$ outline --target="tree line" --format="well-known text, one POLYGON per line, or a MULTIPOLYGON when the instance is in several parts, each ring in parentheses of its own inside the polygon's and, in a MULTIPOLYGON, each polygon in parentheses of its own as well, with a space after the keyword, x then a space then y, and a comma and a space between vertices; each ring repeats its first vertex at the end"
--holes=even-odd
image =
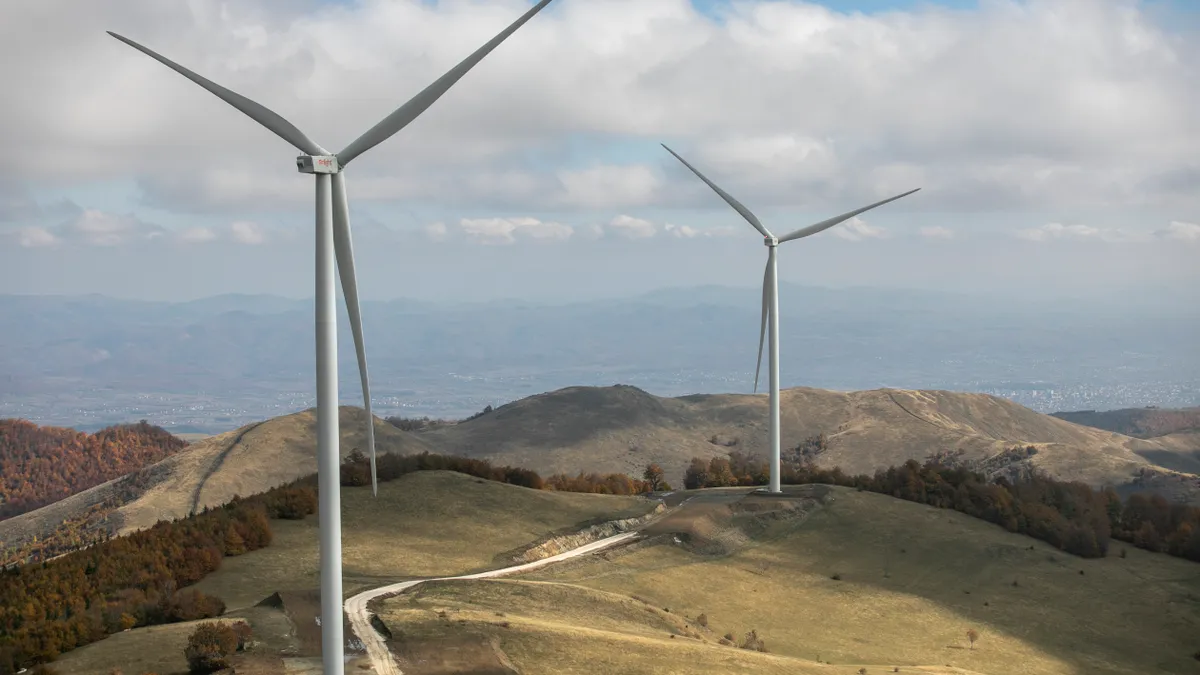
MULTIPOLYGON (((0 573, 0 675, 11 675, 22 668, 53 660, 57 655, 128 628, 216 617, 224 613, 224 602, 189 587, 220 567, 222 559, 268 546, 272 538, 270 519, 301 519, 318 511, 317 478, 315 474, 247 498, 235 498, 225 505, 171 521, 161 521, 150 528, 123 537, 103 538, 88 548, 35 564, 12 565, 0 573)), ((649 483, 620 474, 555 475, 547 479, 528 469, 495 465, 483 460, 423 453, 416 455, 381 454, 377 458, 377 476, 383 483, 417 471, 445 470, 529 488, 608 494, 634 494, 649 491, 649 483)), ((346 487, 370 484, 369 459, 355 450, 341 467, 340 483, 346 487)))
POLYGON ((27 540, 12 542, 0 542, 0 567, 47 560, 109 539, 115 530, 115 519, 111 516, 122 506, 138 498, 161 478, 161 473, 152 466, 123 476, 112 483, 102 500, 80 513, 66 518, 55 525, 53 530, 27 540))
MULTIPOLYGON (((279 487, 183 518, 163 522, 127 536, 102 540, 88 548, 38 563, 12 566, 0 572, 0 675, 7 675, 127 628, 214 617, 224 613, 223 601, 188 588, 219 568, 223 557, 240 555, 271 544, 270 519, 302 519, 318 510, 316 474, 279 487)), ((1167 503, 1161 496, 1134 495, 1124 502, 1111 487, 1097 491, 1082 483, 1063 482, 1036 475, 1015 482, 1002 478, 992 481, 967 468, 910 460, 901 466, 853 477, 836 468, 823 470, 810 463, 787 462, 782 468, 781 481, 786 484, 824 483, 857 488, 942 508, 951 508, 1047 542, 1081 557, 1105 556, 1111 538, 1200 562, 1200 509, 1167 503)), ((484 460, 423 453, 416 455, 381 454, 376 462, 381 483, 418 471, 445 470, 534 489, 613 494, 635 494, 668 489, 660 466, 648 466, 642 481, 623 474, 557 474, 546 479, 530 469, 494 465, 484 460)), ((763 485, 769 474, 767 463, 735 450, 724 457, 693 459, 684 476, 685 488, 763 485)), ((355 451, 341 467, 340 484, 351 487, 370 484, 369 460, 355 451)))
MULTIPOLYGON (((1115 539, 1149 550, 1200 562, 1200 508, 1170 503, 1161 495, 1135 494, 1123 501, 1112 487, 1095 489, 1085 483, 1060 481, 1036 473, 1013 481, 1002 476, 990 481, 985 475, 960 466, 949 466, 934 458, 923 464, 910 459, 901 466, 877 471, 872 475, 849 475, 839 468, 821 469, 809 462, 782 462, 780 480, 784 485, 818 483, 852 487, 932 506, 953 509, 1046 542, 1066 552, 1086 558, 1107 556, 1110 540, 1115 539)), ((693 458, 684 476, 684 488, 766 485, 769 479, 769 464, 756 457, 733 450, 727 457, 693 458)))
POLYGON ((248 499, 236 498, 224 506, 170 522, 164 520, 145 530, 102 542, 90 548, 36 564, 12 567, 0 572, 0 674, 14 673, 22 667, 53 660, 57 655, 128 628, 212 617, 224 613, 224 602, 189 587, 219 567, 224 557, 239 555, 269 545, 272 535, 268 520, 272 517, 303 517, 316 509, 316 495, 311 486, 287 485, 248 499))
POLYGON ((163 429, 143 421, 133 424, 111 426, 90 434, 67 428, 42 426, 20 419, 2 419, 0 423, 0 520, 28 512, 154 463, 181 450, 187 444, 163 429))

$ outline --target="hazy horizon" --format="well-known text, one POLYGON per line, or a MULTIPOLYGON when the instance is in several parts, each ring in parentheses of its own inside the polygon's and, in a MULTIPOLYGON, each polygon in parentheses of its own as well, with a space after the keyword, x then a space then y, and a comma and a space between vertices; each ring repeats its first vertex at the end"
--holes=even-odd
MULTIPOLYGON (((1002 396, 1042 412, 1146 406, 1174 407, 1200 404, 1200 356, 1193 347, 1200 330, 1200 307, 1190 304, 1125 301, 1101 304, 1055 301, 1026 302, 959 293, 870 288, 834 289, 783 284, 781 288, 781 385, 853 390, 887 387, 982 392, 1002 396)), ((760 292, 758 287, 671 287, 624 298, 558 303, 532 301, 436 303, 417 300, 363 301, 363 318, 375 409, 380 415, 463 417, 484 408, 567 386, 629 384, 664 397, 698 393, 751 393, 758 335, 760 292)), ((121 300, 94 294, 68 297, 0 295, 0 322, 25 329, 0 335, 0 415, 86 428, 144 417, 171 427, 225 430, 246 422, 304 409, 313 404, 312 299, 233 294, 175 303, 121 300)), ((340 387, 343 404, 362 404, 345 311, 339 308, 340 387)))

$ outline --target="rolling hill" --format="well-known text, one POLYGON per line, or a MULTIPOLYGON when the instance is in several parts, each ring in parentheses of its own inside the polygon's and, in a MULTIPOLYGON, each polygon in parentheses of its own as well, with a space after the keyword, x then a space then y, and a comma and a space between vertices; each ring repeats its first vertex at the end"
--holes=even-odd
MULTIPOLYGON (((1161 490, 1177 499, 1198 502, 1198 477, 1153 459, 1167 457, 1183 470, 1191 458, 1167 442, 1134 438, 1077 425, 990 395, 891 389, 851 392, 798 388, 782 391, 783 444, 786 449, 824 433, 826 446, 810 455, 816 465, 861 474, 944 453, 993 473, 1018 473, 1035 468, 1059 479, 1084 481, 1094 486, 1111 484, 1126 492, 1141 488, 1161 490), (1009 453, 1014 448, 1034 447, 1034 452, 1009 453)), ((531 468, 544 475, 589 471, 639 474, 650 461, 664 466, 669 481, 678 485, 691 457, 709 458, 734 450, 765 455, 767 396, 725 394, 659 398, 632 386, 572 387, 524 398, 464 422, 410 433, 375 419, 379 451, 405 454, 424 451, 481 458, 497 463, 531 468)), ((294 480, 315 470, 315 418, 311 410, 268 420, 196 442, 180 453, 126 477, 93 488, 46 507, 0 523, 0 540, 15 548, 35 536, 46 541, 64 521, 81 519, 90 509, 99 513, 88 527, 126 532, 294 480)), ((342 450, 345 455, 363 444, 361 408, 342 407, 342 450)))
MULTIPOLYGON (((938 453, 953 453, 963 460, 981 462, 1017 446, 1036 448, 1033 457, 1016 457, 1006 461, 1031 466, 1061 479, 1122 486, 1137 483, 1140 473, 1173 473, 1144 456, 1148 453, 1171 451, 1171 446, 1160 441, 1137 439, 1064 421, 995 396, 955 392, 888 389, 852 392, 796 388, 781 391, 782 444, 785 450, 824 433, 828 446, 812 457, 819 467, 839 467, 850 473, 869 473, 913 459, 923 460, 938 453)), ((767 397, 763 395, 698 395, 675 398, 656 397, 632 386, 573 387, 525 398, 468 421, 419 433, 419 437, 446 453, 458 453, 530 467, 544 474, 585 470, 638 473, 649 461, 662 465, 673 483, 679 480, 691 456, 710 457, 736 450, 766 456, 767 397)))
MULTIPOLYGON (((125 476, 94 487, 34 511, 0 522, 0 539, 8 550, 18 549, 35 538, 41 542, 54 537, 64 522, 77 521, 88 514, 88 522, 75 525, 90 530, 104 529, 119 534, 148 527, 159 520, 170 520, 204 508, 226 503, 236 495, 250 495, 316 472, 315 411, 309 410, 264 421, 193 443, 177 454, 125 476)), ((430 449, 426 442, 376 418, 375 431, 378 452, 408 454, 430 449)), ((361 408, 342 407, 340 416, 342 457, 364 446, 364 413, 361 408)))
MULTIPOLYGON (((790 499, 744 497, 745 490, 714 490, 646 525, 640 542, 518 577, 496 580, 434 582, 373 605, 405 675, 473 673, 824 673, 846 675, 868 672, 1047 675, 1193 673, 1194 625, 1200 618, 1194 563, 1115 544, 1108 558, 1083 560, 963 514, 849 489, 815 485, 789 487, 790 499), (725 634, 742 644, 752 629, 766 652, 720 643, 725 634), (981 635, 972 649, 965 635, 969 628, 981 635)), ((381 485, 378 499, 365 487, 344 490, 347 594, 400 579, 458 574, 511 564, 511 554, 558 531, 646 512, 653 502, 641 498, 555 493, 504 485, 446 472, 421 472, 381 485)), ((227 619, 247 619, 260 642, 237 666, 238 672, 284 673, 319 672, 313 623, 317 605, 316 516, 299 521, 272 521, 272 546, 231 558, 197 586, 227 601, 227 619)), ((63 674, 105 675, 118 666, 126 672, 181 672, 186 635, 195 625, 189 623, 128 630, 65 654, 53 665, 63 674)), ((352 651, 347 670, 357 671, 363 655, 352 651)))
MULTIPOLYGON (((1154 446, 1137 446, 1134 452, 1157 465, 1175 472, 1200 474, 1200 407, 1175 409, 1151 407, 1100 411, 1081 411, 1052 413, 1054 417, 1078 424, 1152 441, 1154 446)), ((1175 492, 1173 482, 1165 476, 1153 476, 1147 481, 1161 487, 1158 491, 1175 492)))
MULTIPOLYGON (((492 568, 506 555, 563 530, 573 531, 591 522, 639 516, 651 511, 656 504, 644 498, 532 490, 443 471, 423 471, 380 484, 378 498, 367 487, 343 488, 343 543, 345 590, 350 593, 406 576, 452 575, 492 568)), ((262 643, 251 663, 238 664, 237 672, 277 673, 320 672, 318 632, 313 629, 319 605, 318 518, 313 514, 301 521, 271 520, 272 545, 240 556, 225 558, 220 568, 195 585, 201 591, 221 598, 227 604, 227 618, 248 618, 262 643), (300 665, 314 667, 311 671, 299 670, 300 665)), ((115 667, 126 673, 180 673, 188 670, 182 651, 195 622, 135 628, 68 652, 52 664, 62 675, 109 675, 115 667)), ((350 665, 346 672, 363 672, 350 665)))
POLYGON ((1101 411, 1089 410, 1083 411, 1055 412, 1053 416, 1073 423, 1097 428, 1139 438, 1155 438, 1182 433, 1200 433, 1200 407, 1176 409, 1166 409, 1155 407, 1146 407, 1101 411))
POLYGON ((376 609, 404 672, 419 675, 454 672, 539 673, 861 673, 922 672, 1048 675, 1194 673, 1195 622, 1200 619, 1194 564, 1132 549, 1097 560, 1080 560, 1048 546, 960 514, 844 488, 805 486, 791 489, 794 499, 741 498, 732 490, 721 503, 690 504, 645 529, 644 541, 511 579, 435 582, 378 603, 376 609), (767 652, 736 648, 721 639, 743 644, 752 630, 767 652), (967 629, 978 631, 978 645, 968 643, 967 629))

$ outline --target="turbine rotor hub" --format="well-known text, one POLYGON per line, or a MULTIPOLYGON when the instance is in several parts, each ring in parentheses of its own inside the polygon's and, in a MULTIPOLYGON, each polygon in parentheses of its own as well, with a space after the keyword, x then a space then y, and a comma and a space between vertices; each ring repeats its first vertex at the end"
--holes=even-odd
POLYGON ((296 158, 296 164, 299 172, 310 174, 334 174, 339 173, 340 169, 338 158, 333 155, 303 155, 296 158))
POLYGON ((777 247, 779 242, 777 238, 773 236, 764 237, 764 243, 768 248, 772 248, 777 247))

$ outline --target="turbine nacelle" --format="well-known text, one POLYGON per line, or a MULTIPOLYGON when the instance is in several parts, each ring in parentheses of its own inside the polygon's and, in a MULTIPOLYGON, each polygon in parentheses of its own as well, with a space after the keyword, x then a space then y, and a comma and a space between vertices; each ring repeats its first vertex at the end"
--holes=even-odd
POLYGON ((341 168, 337 157, 332 155, 320 155, 316 156, 308 155, 303 155, 296 158, 296 164, 299 172, 307 174, 335 174, 339 172, 341 168))
POLYGON ((298 171, 316 177, 316 287, 317 445, 319 491, 321 595, 322 661, 325 675, 343 675, 344 663, 340 490, 338 478, 339 450, 335 291, 334 266, 341 283, 354 340, 366 416, 366 442, 370 450, 372 493, 377 491, 374 425, 349 221, 349 213, 343 169, 350 161, 396 134, 425 111, 489 53, 553 0, 541 0, 513 23, 335 155, 322 148, 286 119, 256 102, 215 83, 137 43, 110 31, 109 35, 152 58, 210 92, 304 153, 295 161, 298 171))
POLYGON ((791 232, 781 237, 775 237, 746 206, 714 183, 682 157, 663 144, 664 148, 719 196, 761 234, 768 253, 762 288, 762 309, 760 325, 760 336, 754 383, 756 393, 760 374, 764 342, 768 332, 768 321, 770 326, 770 407, 769 439, 771 455, 769 492, 777 494, 780 490, 780 427, 778 353, 778 298, 777 247, 782 243, 818 234, 859 214, 914 193, 915 189, 791 232))

